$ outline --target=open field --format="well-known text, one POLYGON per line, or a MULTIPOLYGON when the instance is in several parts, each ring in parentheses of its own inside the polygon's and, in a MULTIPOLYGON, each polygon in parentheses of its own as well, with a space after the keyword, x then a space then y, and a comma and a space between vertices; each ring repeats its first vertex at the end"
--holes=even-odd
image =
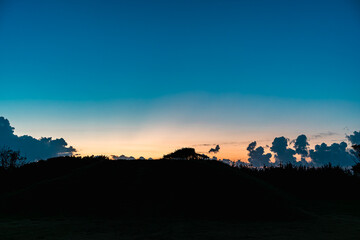
POLYGON ((0 216, 0 239, 184 239, 357 239, 360 234, 360 207, 356 195, 359 179, 335 168, 327 168, 316 170, 290 168, 278 169, 270 169, 265 172, 234 168, 216 161, 111 161, 99 158, 59 158, 32 164, 1 175, 0 216))
POLYGON ((273 222, 269 221, 265 222, 258 222, 254 221, 246 222, 232 222, 216 221, 175 219, 159 220, 138 220, 130 219, 126 220, 95 218, 68 218, 64 217, 50 218, 0 218, 0 239, 6 240, 15 239, 19 240, 52 239, 56 240, 75 239, 163 239, 279 239, 344 239, 358 239, 360 232, 360 218, 347 215, 325 215, 309 220, 282 222, 273 222))

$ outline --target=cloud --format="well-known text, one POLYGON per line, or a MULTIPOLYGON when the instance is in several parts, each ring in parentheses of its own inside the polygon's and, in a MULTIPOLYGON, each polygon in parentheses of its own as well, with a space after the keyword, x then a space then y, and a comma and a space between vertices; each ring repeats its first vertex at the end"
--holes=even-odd
POLYGON ((243 162, 241 160, 237 160, 234 164, 235 167, 248 167, 249 165, 249 163, 243 162))
POLYGON ((218 146, 217 144, 215 148, 211 148, 209 151, 209 153, 213 153, 211 152, 215 153, 219 152, 220 148, 219 144, 218 146))
POLYGON ((316 139, 330 136, 338 135, 340 134, 333 132, 329 131, 324 133, 319 133, 311 136, 312 139, 316 139))
POLYGON ((134 160, 136 159, 132 156, 128 157, 124 155, 116 156, 118 155, 111 155, 112 159, 115 160, 134 160))
POLYGON ((305 158, 308 157, 309 151, 308 149, 309 143, 308 143, 306 135, 302 134, 301 136, 300 134, 294 142, 294 144, 295 152, 301 156, 301 162, 306 163, 306 162, 305 158))
MULTIPOLYGON (((275 153, 275 164, 285 164, 314 166, 319 167, 330 164, 334 166, 348 167, 353 166, 356 162, 356 154, 354 150, 348 148, 348 146, 346 142, 335 143, 328 145, 324 143, 316 145, 314 149, 309 149, 309 143, 306 135, 302 134, 297 137, 296 139, 291 141, 290 143, 294 143, 294 150, 288 147, 289 143, 289 139, 282 137, 275 138, 270 149, 271 151, 275 153), (296 162, 295 154, 299 154, 301 157, 301 162, 296 162), (312 160, 310 162, 306 161, 308 157, 312 160)), ((256 148, 256 141, 249 144, 247 149, 249 152, 249 163, 256 167, 264 166, 266 163, 271 164, 270 161, 271 154, 268 156, 264 155, 264 149, 261 147, 256 148)), ((352 135, 346 136, 349 141, 353 144, 360 144, 360 131, 354 131, 352 135)), ((339 135, 332 132, 328 132, 320 136, 324 136, 339 135)))
POLYGON ((353 145, 359 145, 360 143, 360 131, 354 131, 352 135, 347 135, 346 137, 350 142, 353 145))
POLYGON ((215 144, 209 143, 206 143, 202 144, 195 144, 191 146, 198 147, 207 146, 211 146, 215 144))
MULTIPOLYGON (((222 142, 219 144, 217 145, 240 145, 248 143, 248 141, 239 142, 233 141, 229 141, 231 142, 222 142)), ((204 143, 200 144, 194 144, 191 146, 195 147, 199 147, 210 146, 216 145, 213 143, 204 143)))
POLYGON ((251 143, 250 143, 247 149, 249 152, 249 156, 248 160, 251 165, 255 167, 271 166, 270 160, 271 156, 272 156, 271 153, 264 154, 264 148, 260 146, 261 147, 256 148, 256 141, 255 141, 251 143))
POLYGON ((310 150, 309 154, 315 166, 321 166, 329 164, 329 163, 334 166, 339 166, 346 167, 351 166, 355 164, 355 157, 348 151, 347 150, 347 145, 344 141, 340 143, 333 143, 333 144, 329 146, 325 143, 323 143, 320 145, 316 145, 314 150, 310 150))
POLYGON ((234 163, 229 159, 221 159, 223 160, 219 160, 219 161, 224 163, 228 165, 232 165, 234 163))
POLYGON ((278 164, 291 164, 295 165, 296 163, 296 159, 294 155, 296 154, 295 150, 288 148, 288 139, 284 137, 276 137, 272 143, 272 148, 271 146, 270 150, 275 153, 275 163, 278 164))
POLYGON ((77 150, 71 146, 67 147, 67 142, 62 138, 57 139, 53 139, 50 137, 44 137, 37 139, 27 135, 22 136, 18 136, 14 134, 14 128, 11 126, 9 121, 3 117, 0 117, 0 148, 5 146, 10 148, 14 150, 20 150, 21 154, 26 157, 28 161, 33 161, 43 159, 47 159, 52 157, 73 155, 77 150))

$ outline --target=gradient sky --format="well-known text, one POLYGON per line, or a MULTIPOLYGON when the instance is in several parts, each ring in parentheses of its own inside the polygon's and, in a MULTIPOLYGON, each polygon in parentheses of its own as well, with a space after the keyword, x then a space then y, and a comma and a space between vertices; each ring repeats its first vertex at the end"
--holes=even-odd
POLYGON ((292 139, 303 133, 308 135, 312 144, 344 140, 346 133, 360 129, 360 4, 357 0, 295 1, 135 1, 36 1, 0 0, 0 115, 8 118, 18 135, 62 137, 82 154, 108 154, 159 157, 177 148, 191 146, 204 153, 217 144, 222 148, 217 157, 246 160, 246 146, 253 140, 264 146, 271 143, 275 136, 285 136, 292 139))

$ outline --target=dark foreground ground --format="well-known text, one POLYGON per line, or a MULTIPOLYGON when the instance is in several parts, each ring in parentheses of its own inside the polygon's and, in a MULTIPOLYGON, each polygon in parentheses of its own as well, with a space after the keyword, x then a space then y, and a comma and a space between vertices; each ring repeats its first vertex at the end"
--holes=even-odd
POLYGON ((0 177, 0 239, 165 239, 360 239, 360 200, 358 194, 360 187, 359 178, 335 168, 327 168, 319 170, 311 170, 291 168, 275 169, 259 172, 247 169, 236 169, 218 162, 202 161, 109 161, 101 158, 93 159, 60 158, 25 166, 10 172, 1 172, 0 177))
POLYGON ((351 216, 337 215, 324 215, 310 220, 271 222, 273 221, 261 222, 232 222, 201 220, 144 220, 146 219, 138 220, 128 219, 128 220, 93 218, 67 218, 63 217, 51 218, 4 218, 0 219, 0 239, 26 239, 30 240, 41 239, 60 239, 58 240, 70 239, 161 239, 273 239, 359 239, 360 233, 360 219, 351 216))

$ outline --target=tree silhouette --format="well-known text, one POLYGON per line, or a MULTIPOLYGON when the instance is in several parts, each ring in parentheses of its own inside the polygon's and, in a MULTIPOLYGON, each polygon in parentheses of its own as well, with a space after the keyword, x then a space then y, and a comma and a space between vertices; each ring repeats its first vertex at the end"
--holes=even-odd
POLYGON ((353 145, 352 148, 354 149, 354 153, 357 158, 357 162, 352 168, 352 169, 354 173, 354 174, 359 175, 360 175, 360 146, 359 144, 357 145, 353 145))
POLYGON ((210 158, 208 156, 204 154, 197 154, 194 148, 183 148, 178 150, 177 150, 174 152, 163 156, 163 159, 176 160, 202 160, 210 158))
POLYGON ((23 162, 27 159, 26 158, 20 155, 20 151, 15 151, 7 147, 4 147, 4 148, 0 150, 0 160, 1 168, 4 169, 10 169, 21 166, 23 162))

